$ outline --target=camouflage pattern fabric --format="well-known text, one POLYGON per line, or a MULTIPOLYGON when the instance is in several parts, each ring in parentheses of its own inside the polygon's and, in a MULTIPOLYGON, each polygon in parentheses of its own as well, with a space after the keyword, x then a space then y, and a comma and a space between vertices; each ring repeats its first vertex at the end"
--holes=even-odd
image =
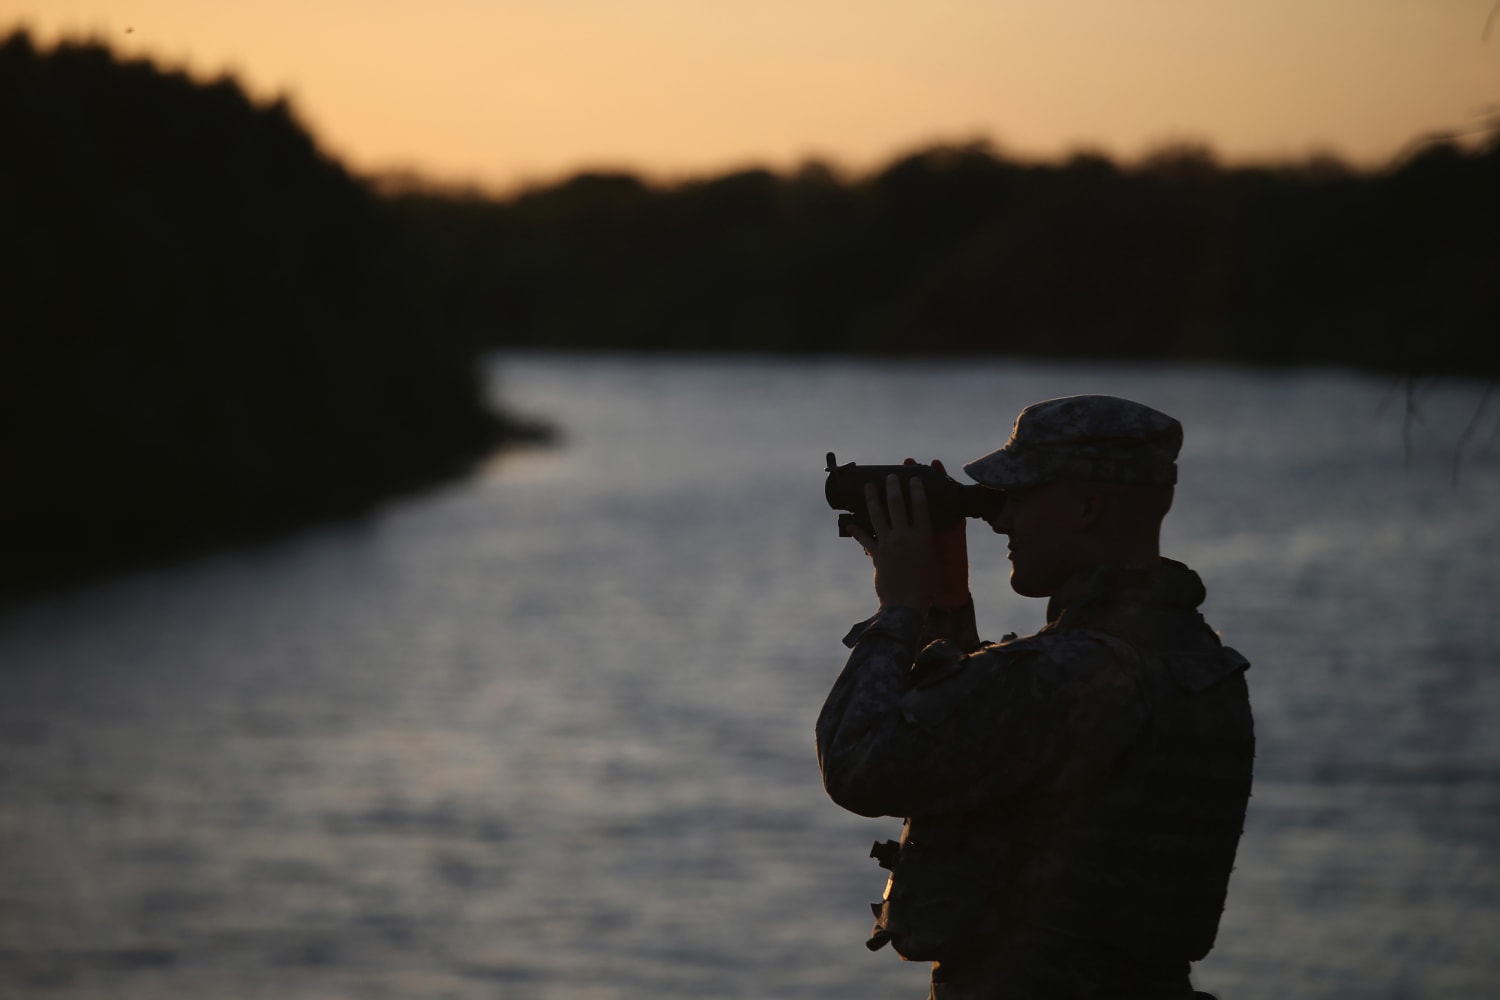
POLYGON ((1019 489, 1065 478, 1113 482, 1168 485, 1176 483, 1176 459, 1183 440, 1182 426, 1176 419, 1135 401, 1107 395, 1076 395, 1039 402, 1023 409, 1016 419, 1010 438, 1001 448, 962 467, 977 483, 997 489, 1019 489))
MULTIPOLYGON (((1048 602, 1048 625, 1035 635, 967 649, 945 639, 923 646, 924 617, 910 608, 888 607, 856 626, 844 640, 853 650, 822 708, 816 727, 818 757, 829 796, 842 806, 863 816, 924 817, 991 815, 1092 794, 1132 746, 1142 739, 1152 713, 1136 672, 1091 629, 1101 614, 1126 627, 1131 616, 1188 610, 1206 633, 1195 610, 1205 593, 1195 572, 1164 559, 1159 566, 1127 573, 1104 567, 1075 578, 1048 602)), ((1126 997, 1191 998, 1187 959, 1148 967, 1099 945, 999 917, 979 927, 980 947, 962 961, 934 964, 933 1000, 1126 997)), ((1022 879, 1010 889, 1021 899, 1051 884, 1057 859, 1041 851, 1038 864, 1021 865, 1022 879)))
POLYGON ((1079 961, 1075 942, 1034 928, 1025 928, 1006 939, 1003 948, 986 954, 973 963, 949 967, 935 963, 928 1000, 1052 1000, 1083 998, 1127 998, 1145 1000, 1194 1000, 1195 995, 1188 978, 1186 963, 1180 969, 1166 969, 1152 975, 1118 960, 1091 955, 1088 961, 1079 961), (1034 969, 1044 970, 1043 976, 1032 973, 1034 969))
POLYGON ((922 616, 911 608, 888 606, 845 638, 854 650, 825 703, 816 726, 818 754, 828 792, 839 805, 865 816, 945 815, 972 812, 1016 790, 1062 753, 1076 749, 1080 769, 1073 777, 1081 783, 1093 778, 1092 767, 1105 767, 1138 737, 1148 713, 1131 673, 1098 640, 1067 631, 986 645, 970 656, 945 639, 917 651, 923 628, 922 616))

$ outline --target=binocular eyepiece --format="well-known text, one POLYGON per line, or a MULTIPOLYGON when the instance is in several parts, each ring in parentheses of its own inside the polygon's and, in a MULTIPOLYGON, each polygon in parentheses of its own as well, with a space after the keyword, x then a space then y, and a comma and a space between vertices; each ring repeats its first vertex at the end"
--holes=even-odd
POLYGON ((932 527, 936 530, 952 527, 966 518, 987 518, 998 514, 1003 507, 1005 495, 1003 491, 979 485, 963 485, 930 465, 874 465, 860 466, 854 463, 838 466, 833 452, 828 452, 825 497, 831 509, 842 512, 838 519, 840 537, 850 537, 852 524, 873 536, 875 532, 869 520, 865 492, 865 484, 875 484, 878 501, 884 503, 887 476, 894 474, 899 478, 904 499, 910 504, 910 482, 919 479, 927 500, 932 527))

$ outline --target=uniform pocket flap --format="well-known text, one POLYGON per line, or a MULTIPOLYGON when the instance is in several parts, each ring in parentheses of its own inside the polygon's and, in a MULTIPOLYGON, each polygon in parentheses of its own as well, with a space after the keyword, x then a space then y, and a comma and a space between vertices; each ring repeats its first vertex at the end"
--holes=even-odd
POLYGON ((1226 646, 1217 650, 1189 653, 1167 653, 1160 658, 1175 682, 1181 687, 1193 693, 1204 691, 1224 679, 1249 668, 1249 662, 1234 649, 1226 646))

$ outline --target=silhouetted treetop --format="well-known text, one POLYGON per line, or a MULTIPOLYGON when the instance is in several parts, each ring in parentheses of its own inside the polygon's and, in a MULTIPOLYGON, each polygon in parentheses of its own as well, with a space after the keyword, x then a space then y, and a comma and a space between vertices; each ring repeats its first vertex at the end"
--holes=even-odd
POLYGON ((655 187, 627 174, 586 175, 458 212, 452 198, 409 190, 392 201, 434 244, 463 245, 470 264, 443 298, 472 305, 467 326, 503 331, 500 342, 572 347, 999 353, 1066 356, 1214 358, 1269 363, 1338 363, 1406 371, 1497 370, 1500 321, 1500 133, 1498 127, 1477 144, 1432 143, 1385 169, 1357 171, 1326 155, 1282 164, 1227 166, 1204 146, 1176 143, 1127 166, 1087 151, 1055 164, 1009 160, 983 142, 934 147, 907 154, 867 177, 847 179, 816 163, 782 176, 761 169, 655 187))
POLYGON ((499 425, 482 404, 474 361, 481 344, 435 323, 422 283, 432 264, 391 210, 317 147, 283 100, 258 106, 228 77, 203 84, 143 61, 121 61, 98 43, 65 43, 43 52, 18 32, 0 42, 0 215, 7 239, 0 243, 0 397, 6 410, 0 440, 8 487, 0 496, 0 592, 346 511, 454 469, 496 440, 499 425))

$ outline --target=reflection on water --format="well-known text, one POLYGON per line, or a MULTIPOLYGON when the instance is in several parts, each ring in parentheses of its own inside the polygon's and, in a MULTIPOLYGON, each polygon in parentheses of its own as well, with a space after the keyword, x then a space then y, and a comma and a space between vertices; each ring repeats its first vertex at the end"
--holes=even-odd
MULTIPOLYGON (((868 909, 882 882, 864 852, 896 824, 844 815, 823 797, 812 756, 811 723, 843 656, 837 638, 871 607, 867 566, 820 499, 824 452, 862 463, 943 457, 953 465, 994 448, 1022 404, 1065 392, 1106 391, 1137 397, 1184 419, 1188 436, 1165 548, 1204 574, 1210 619, 1250 658, 1261 740, 1257 787, 1219 948, 1198 970, 1197 984, 1230 997, 1472 997, 1500 978, 1500 724, 1495 594, 1500 592, 1500 460, 1473 452, 1453 489, 1451 455, 1480 390, 1456 383, 1432 394, 1404 458, 1400 414, 1379 410, 1385 380, 1333 374, 1015 364, 639 360, 509 357, 499 370, 507 399, 565 424, 564 449, 500 457, 474 480, 392 506, 372 518, 38 602, 0 617, 0 990, 17 997, 920 997, 926 970, 864 951, 868 909)), ((1004 588, 1003 542, 975 533, 975 587, 985 634, 1035 628, 1042 608, 1004 588)))

